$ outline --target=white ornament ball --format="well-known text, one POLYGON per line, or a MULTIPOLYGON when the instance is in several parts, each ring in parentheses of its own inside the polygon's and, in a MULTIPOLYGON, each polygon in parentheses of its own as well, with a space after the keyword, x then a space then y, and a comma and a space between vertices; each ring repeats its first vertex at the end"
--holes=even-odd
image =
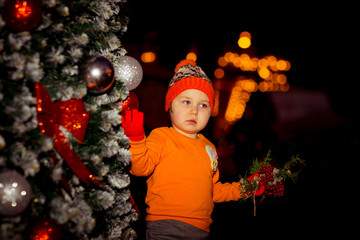
POLYGON ((24 176, 15 171, 7 170, 0 173, 0 214, 2 215, 11 216, 19 214, 23 212, 28 206, 30 202, 31 198, 31 188, 29 183, 24 176))
POLYGON ((127 87, 130 91, 136 88, 141 83, 143 76, 143 72, 142 68, 140 64, 137 60, 132 57, 128 56, 121 56, 119 60, 115 67, 116 69, 116 74, 117 80, 119 80, 123 82, 127 87))

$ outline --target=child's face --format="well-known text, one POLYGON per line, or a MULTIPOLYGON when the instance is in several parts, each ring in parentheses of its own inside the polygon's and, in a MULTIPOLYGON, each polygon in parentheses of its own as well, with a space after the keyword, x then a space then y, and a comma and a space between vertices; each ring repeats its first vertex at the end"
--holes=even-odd
POLYGON ((196 139, 198 132, 205 128, 209 119, 211 115, 211 110, 210 103, 209 99, 206 94, 199 90, 193 89, 189 89, 182 92, 172 101, 170 109, 170 116, 173 127, 179 132, 187 136, 196 139))

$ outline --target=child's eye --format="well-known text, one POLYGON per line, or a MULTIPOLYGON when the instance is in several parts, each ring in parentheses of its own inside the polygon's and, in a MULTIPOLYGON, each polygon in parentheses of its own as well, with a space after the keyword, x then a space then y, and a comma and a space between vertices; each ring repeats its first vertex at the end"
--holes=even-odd
POLYGON ((184 99, 183 104, 188 105, 190 104, 190 101, 186 100, 185 101, 184 99))
POLYGON ((206 104, 200 104, 200 107, 203 108, 207 108, 209 106, 206 104))

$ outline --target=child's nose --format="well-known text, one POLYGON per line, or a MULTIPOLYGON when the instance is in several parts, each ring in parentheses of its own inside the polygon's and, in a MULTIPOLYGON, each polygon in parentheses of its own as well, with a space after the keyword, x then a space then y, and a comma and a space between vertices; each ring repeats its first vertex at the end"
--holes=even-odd
POLYGON ((193 114, 197 114, 198 113, 198 109, 197 106, 192 106, 191 109, 191 113, 193 114))

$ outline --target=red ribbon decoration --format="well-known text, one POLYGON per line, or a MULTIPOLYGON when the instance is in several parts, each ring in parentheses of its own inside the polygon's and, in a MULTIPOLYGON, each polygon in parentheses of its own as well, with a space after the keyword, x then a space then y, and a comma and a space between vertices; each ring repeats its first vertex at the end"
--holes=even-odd
POLYGON ((72 99, 65 101, 60 101, 52 102, 49 94, 44 86, 39 83, 35 83, 35 89, 37 101, 37 111, 38 123, 41 133, 54 139, 53 142, 55 148, 63 158, 74 173, 78 176, 80 180, 87 184, 94 183, 98 185, 102 185, 104 184, 97 180, 95 178, 76 154, 71 148, 65 136, 60 129, 60 125, 68 131, 73 134, 73 135, 79 143, 83 143, 84 138, 89 120, 90 116, 86 111, 84 104, 81 99, 72 99))

